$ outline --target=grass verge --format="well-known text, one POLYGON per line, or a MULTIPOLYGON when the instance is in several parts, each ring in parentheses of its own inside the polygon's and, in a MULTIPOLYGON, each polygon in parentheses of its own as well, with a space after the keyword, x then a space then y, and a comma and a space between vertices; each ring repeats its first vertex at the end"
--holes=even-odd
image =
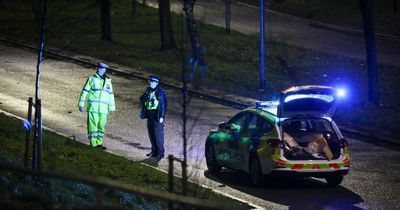
MULTIPOLYGON (((134 185, 156 190, 167 191, 168 187, 167 174, 150 167, 143 165, 138 162, 129 160, 125 158, 92 148, 83 144, 48 131, 44 130, 43 137, 44 141, 43 146, 43 168, 58 171, 96 177, 102 177, 130 185, 134 185)), ((16 119, 0 113, 0 159, 11 161, 16 164, 22 165, 25 148, 25 132, 22 128, 22 122, 16 119)), ((210 189, 203 188, 193 183, 189 183, 188 190, 190 196, 215 201, 220 203, 240 205, 246 208, 246 205, 211 191, 210 189)), ((63 191, 61 197, 74 197, 69 194, 77 194, 82 193, 81 188, 78 184, 60 187, 63 191)), ((176 189, 179 193, 181 186, 177 184, 176 189)), ((176 183, 180 183, 180 178, 175 178, 176 183)), ((71 198, 72 202, 76 201, 71 198)))

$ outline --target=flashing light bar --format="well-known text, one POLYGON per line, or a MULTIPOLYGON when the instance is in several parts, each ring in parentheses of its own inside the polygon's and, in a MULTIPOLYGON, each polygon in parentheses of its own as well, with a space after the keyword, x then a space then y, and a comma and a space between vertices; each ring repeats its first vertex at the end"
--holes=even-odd
POLYGON ((279 101, 256 101, 256 108, 265 108, 274 107, 279 105, 279 101))
POLYGON ((329 103, 333 101, 334 100, 333 96, 329 95, 319 94, 292 94, 294 95, 290 95, 285 98, 285 102, 287 102, 298 99, 312 98, 316 99, 320 99, 325 101, 329 103))

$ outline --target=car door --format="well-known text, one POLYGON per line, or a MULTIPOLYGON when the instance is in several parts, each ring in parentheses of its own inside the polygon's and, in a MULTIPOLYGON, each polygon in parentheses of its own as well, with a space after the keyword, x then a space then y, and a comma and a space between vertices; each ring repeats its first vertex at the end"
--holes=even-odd
POLYGON ((217 148, 217 158, 219 162, 223 163, 223 165, 226 165, 233 168, 237 168, 236 162, 235 159, 235 154, 238 150, 239 146, 239 144, 238 140, 240 139, 241 133, 248 119, 249 113, 247 112, 242 112, 236 115, 227 122, 226 129, 224 129, 224 131, 229 137, 226 143, 224 144, 220 144, 217 148))
POLYGON ((251 141, 250 142, 250 150, 254 150, 258 156, 263 173, 268 174, 273 168, 275 164, 273 156, 278 155, 275 148, 279 146, 279 138, 278 131, 275 126, 274 122, 266 118, 260 116, 258 122, 258 126, 257 126, 260 137, 251 141))
POLYGON ((256 152, 259 148, 261 140, 267 140, 268 138, 275 137, 278 133, 270 133, 273 129, 273 124, 263 117, 255 113, 249 113, 247 122, 244 127, 238 140, 238 148, 234 156, 235 164, 242 170, 246 171, 248 168, 248 163, 249 157, 252 152, 256 152))
POLYGON ((236 136, 235 142, 236 142, 237 146, 234 151, 232 160, 234 161, 235 168, 244 170, 246 169, 249 155, 249 146, 251 141, 255 141, 255 139, 259 139, 260 135, 258 125, 259 117, 257 114, 249 112, 246 117, 247 118, 241 132, 239 136, 236 136))

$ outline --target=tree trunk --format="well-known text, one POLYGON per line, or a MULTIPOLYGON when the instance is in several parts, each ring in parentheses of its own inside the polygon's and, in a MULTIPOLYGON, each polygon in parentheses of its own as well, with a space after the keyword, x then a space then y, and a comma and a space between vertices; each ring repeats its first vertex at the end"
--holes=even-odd
POLYGON ((184 10, 186 18, 186 20, 189 36, 192 49, 192 56, 195 60, 196 59, 201 57, 200 46, 200 41, 198 32, 195 24, 193 10, 196 0, 184 0, 184 10))
POLYGON ((230 33, 231 29, 231 0, 225 0, 225 29, 227 33, 230 33))
POLYGON ((361 11, 363 22, 364 33, 366 46, 367 55, 368 73, 368 84, 369 88, 368 91, 369 101, 375 105, 379 105, 380 98, 379 97, 379 78, 377 62, 377 58, 375 40, 374 36, 373 15, 373 8, 374 0, 359 0, 359 3, 361 11))
POLYGON ((101 3, 101 35, 101 40, 107 41, 111 41, 111 4, 110 0, 102 0, 101 3))
MULTIPOLYGON (((44 0, 37 0, 36 3, 36 9, 35 16, 36 22, 38 27, 40 28, 42 19, 43 12, 43 8, 44 0)), ((34 7, 35 9, 35 6, 34 7)))
POLYGON ((168 50, 176 48, 176 45, 173 36, 171 20, 170 7, 170 1, 168 0, 158 0, 159 6, 159 14, 160 24, 161 44, 161 50, 168 50))
POLYGON ((131 15, 134 16, 136 15, 136 0, 132 0, 131 9, 131 15))

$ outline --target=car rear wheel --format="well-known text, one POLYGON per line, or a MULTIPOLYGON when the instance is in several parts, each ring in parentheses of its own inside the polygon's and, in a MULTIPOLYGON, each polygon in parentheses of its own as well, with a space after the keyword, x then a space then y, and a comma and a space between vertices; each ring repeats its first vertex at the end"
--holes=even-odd
POLYGON ((331 175, 333 176, 329 176, 325 178, 326 182, 327 182, 328 186, 333 187, 337 186, 337 185, 341 184, 341 183, 343 180, 343 176, 339 175, 331 175))
POLYGON ((206 162, 208 170, 211 174, 218 176, 219 175, 221 170, 221 166, 218 165, 215 154, 215 150, 212 144, 207 141, 205 151, 206 162))
POLYGON ((262 178, 261 168, 260 165, 259 160, 257 156, 253 155, 250 160, 249 169, 250 180, 252 185, 256 185, 261 184, 263 179, 262 178))

